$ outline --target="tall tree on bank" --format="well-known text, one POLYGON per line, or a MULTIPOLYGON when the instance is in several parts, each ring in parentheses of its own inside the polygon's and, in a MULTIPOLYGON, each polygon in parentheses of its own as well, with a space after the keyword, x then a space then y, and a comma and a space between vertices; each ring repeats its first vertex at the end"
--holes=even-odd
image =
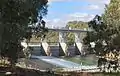
POLYGON ((85 39, 84 38, 84 42, 87 46, 88 45, 90 51, 92 50, 94 52, 98 55, 103 55, 110 51, 116 50, 119 51, 120 47, 120 41, 119 43, 120 35, 120 24, 119 26, 120 22, 120 10, 119 5, 120 7, 120 1, 118 0, 111 0, 109 5, 106 8, 105 12, 102 17, 101 17, 97 15, 93 20, 89 22, 89 26, 93 31, 88 33, 85 39), (91 47, 91 44, 89 43, 93 42, 95 43, 95 47, 91 47))
POLYGON ((88 32, 86 36, 83 40, 85 45, 89 46, 88 47, 89 52, 93 52, 97 54, 97 55, 102 54, 104 54, 104 51, 106 51, 106 46, 108 45, 102 45, 107 43, 106 42, 109 37, 106 35, 105 34, 107 33, 105 29, 106 29, 106 25, 102 22, 102 18, 100 16, 96 15, 94 19, 92 21, 88 22, 89 28, 93 29, 92 30, 91 32, 88 32), (94 45, 95 43, 95 47, 94 45))
POLYGON ((29 29, 28 25, 32 25, 38 22, 39 23, 37 27, 39 26, 43 25, 43 26, 40 30, 43 29, 44 29, 45 23, 42 19, 43 16, 47 14, 47 2, 49 1, 45 0, 0 0, 0 52, 2 57, 8 57, 10 60, 11 64, 14 64, 16 61, 18 57, 18 52, 20 52, 22 50, 20 42, 25 38, 30 38, 31 36, 31 35, 30 31, 36 30, 37 29, 38 32, 38 30, 37 28, 36 29, 30 30, 30 28, 29 29))
POLYGON ((111 0, 109 5, 106 7, 105 14, 103 16, 103 20, 106 25, 107 28, 111 30, 108 31, 112 31, 111 32, 112 36, 111 34, 111 39, 114 39, 112 41, 114 46, 115 44, 116 46, 116 47, 120 48, 120 41, 119 43, 120 39, 120 1, 118 0, 111 0))

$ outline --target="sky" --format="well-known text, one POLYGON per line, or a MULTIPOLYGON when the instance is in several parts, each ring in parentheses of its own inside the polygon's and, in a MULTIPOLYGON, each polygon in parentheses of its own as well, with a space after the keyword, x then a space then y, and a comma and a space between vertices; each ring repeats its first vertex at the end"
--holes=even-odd
POLYGON ((72 21, 82 21, 87 22, 93 19, 95 15, 98 15, 96 14, 101 15, 103 12, 104 14, 105 4, 109 4, 110 0, 49 0, 48 5, 48 13, 45 17, 46 25, 48 27, 54 27, 58 28, 61 27, 65 27, 67 23, 67 22, 72 21))

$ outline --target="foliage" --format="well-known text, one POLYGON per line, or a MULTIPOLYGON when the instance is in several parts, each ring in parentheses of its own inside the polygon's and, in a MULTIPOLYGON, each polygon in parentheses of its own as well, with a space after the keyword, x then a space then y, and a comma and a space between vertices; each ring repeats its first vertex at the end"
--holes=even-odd
POLYGON ((59 40, 59 36, 58 32, 49 31, 47 34, 45 39, 46 39, 48 43, 49 41, 49 44, 54 44, 58 42, 59 40))
POLYGON ((66 27, 68 27, 74 29, 81 29, 88 28, 87 22, 77 21, 71 21, 69 22, 68 22, 66 27))
POLYGON ((110 32, 111 30, 111 35, 112 33, 111 37, 113 40, 113 44, 117 46, 119 49, 120 47, 120 41, 119 43, 120 39, 120 1, 118 0, 111 0, 110 4, 106 7, 105 14, 103 16, 103 21, 106 25, 106 26, 109 30, 110 32))
MULTIPOLYGON (((83 41, 85 42, 83 43, 90 47, 87 49, 91 52, 95 52, 97 54, 104 54, 104 52, 105 52, 109 49, 105 47, 110 47, 111 43, 110 45, 111 40, 110 42, 111 37, 110 39, 110 34, 109 30, 106 29, 106 25, 102 22, 102 18, 100 16, 96 15, 96 16, 93 20, 88 23, 89 26, 92 30, 92 32, 88 32, 86 37, 85 37, 83 41), (95 45, 93 48, 91 44, 92 42, 96 44, 95 45)), ((110 48, 109 50, 111 50, 110 48)))
POLYGON ((101 17, 97 15, 96 16, 93 20, 88 23, 90 24, 88 24, 91 29, 93 30, 92 32, 88 32, 87 35, 84 40, 84 43, 90 47, 88 49, 93 52, 94 52, 99 55, 101 54, 101 55, 105 54, 110 51, 116 50, 119 51, 120 45, 119 41, 120 37, 120 24, 119 26, 120 20, 120 11, 119 7, 120 5, 120 1, 118 0, 111 0, 110 4, 107 6, 105 12, 102 16, 103 17, 101 17), (93 49, 90 44, 92 42, 96 43, 95 44, 95 46, 93 49))
POLYGON ((39 22, 38 26, 37 27, 41 25, 42 24, 43 26, 39 28, 40 30, 44 28, 45 23, 42 19, 42 15, 43 16, 47 14, 47 0, 1 0, 0 3, 0 46, 1 56, 4 57, 9 57, 9 59, 11 62, 11 64, 14 64, 16 62, 18 55, 18 51, 19 53, 22 49, 20 42, 25 38, 30 38, 32 33, 31 31, 36 30, 38 29, 36 29, 30 30, 30 27, 29 29, 28 25, 32 25, 38 22, 39 22))
POLYGON ((107 6, 106 5, 105 13, 103 15, 103 19, 104 23, 106 23, 108 27, 110 27, 114 29, 117 29, 118 26, 120 26, 119 24, 120 22, 120 7, 119 9, 120 5, 120 1, 118 0, 111 0, 110 4, 107 6))
MULTIPOLYGON (((66 27, 68 27, 70 29, 84 29, 88 28, 88 26, 87 22, 77 21, 72 21, 68 22, 68 23, 66 27)), ((70 45, 74 44, 74 42, 75 38, 74 33, 67 33, 67 41, 68 45, 70 45)), ((82 34, 82 36, 83 38, 85 34, 82 34)))

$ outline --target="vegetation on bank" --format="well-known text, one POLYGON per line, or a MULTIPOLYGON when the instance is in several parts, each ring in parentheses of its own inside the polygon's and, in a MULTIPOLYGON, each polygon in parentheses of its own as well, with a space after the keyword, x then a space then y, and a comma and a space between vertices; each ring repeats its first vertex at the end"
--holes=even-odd
MULTIPOLYGON (((24 52, 23 54, 25 54, 25 52, 26 50, 23 51, 23 46, 21 44, 22 40, 26 39, 28 42, 33 34, 36 36, 44 37, 46 35, 44 35, 47 30, 45 27, 45 21, 43 19, 43 15, 44 17, 47 13, 47 4, 48 0, 0 0, 0 57, 1 61, 5 61, 10 62, 6 65, 12 69, 15 71, 13 72, 18 72, 14 69, 16 68, 15 64, 16 64, 18 58, 21 51, 24 52)), ((6 66, 4 65, 3 65, 4 67, 6 66)))
POLYGON ((59 76, 59 75, 52 73, 54 72, 47 71, 43 72, 35 69, 30 69, 17 67, 16 66, 15 70, 11 69, 11 67, 0 67, 0 76, 59 76))
POLYGON ((117 70, 119 68, 120 50, 120 41, 119 43, 120 39, 120 12, 119 14, 120 10, 120 1, 118 0, 111 0, 109 5, 107 6, 106 4, 105 14, 104 12, 102 16, 96 15, 94 19, 89 22, 88 23, 90 29, 92 29, 92 31, 87 33, 86 37, 84 39, 84 44, 88 46, 88 51, 92 52, 93 53, 94 53, 99 56, 98 62, 98 66, 102 69, 108 69, 108 70, 112 68, 113 70, 117 70), (94 43, 94 46, 90 44, 93 43, 94 43), (103 68, 100 66, 104 66, 103 68))
POLYGON ((93 73, 95 72, 91 73, 93 72, 58 72, 57 75, 60 76, 119 76, 120 74, 120 73, 111 73, 99 72, 93 73))
POLYGON ((38 37, 42 37, 46 36, 44 35, 47 30, 45 27, 45 21, 43 19, 43 15, 44 17, 47 13, 47 4, 48 0, 0 0, 0 76, 6 76, 5 73, 11 74, 13 74, 9 76, 38 76, 43 75, 41 76, 46 76, 47 73, 42 72, 35 70, 33 70, 25 68, 24 69, 19 67, 15 66, 17 62, 17 60, 20 56, 21 51, 23 52, 25 52, 21 54, 25 54, 26 51, 25 50, 23 51, 23 46, 21 46, 21 41, 25 39, 28 41, 30 40, 30 39, 33 34, 38 37), (37 23, 39 24, 36 24, 37 23))
POLYGON ((105 14, 104 12, 102 16, 100 16, 96 15, 94 19, 92 21, 88 22, 89 28, 90 28, 94 31, 90 32, 88 32, 86 38, 84 40, 84 44, 90 47, 89 48, 90 50, 88 51, 93 51, 97 54, 105 54, 111 51, 111 52, 115 51, 119 52, 120 51, 119 48, 120 50, 120 45, 119 40, 120 42, 119 38, 120 40, 120 24, 119 26, 120 20, 119 21, 120 17, 120 9, 119 11, 120 1, 118 0, 111 0, 109 5, 107 5, 105 9, 105 14), (90 43, 93 42, 95 43, 95 47, 91 47, 90 43))

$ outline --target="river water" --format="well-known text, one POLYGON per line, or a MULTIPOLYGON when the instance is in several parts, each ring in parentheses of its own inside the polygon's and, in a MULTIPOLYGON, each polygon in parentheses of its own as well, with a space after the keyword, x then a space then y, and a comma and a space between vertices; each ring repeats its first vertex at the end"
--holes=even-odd
POLYGON ((86 65, 86 66, 89 65, 97 65, 98 58, 94 55, 88 55, 83 57, 81 56, 69 57, 60 57, 63 59, 74 62, 79 64, 86 65))
POLYGON ((97 68, 96 64, 97 62, 98 61, 94 59, 96 58, 92 55, 93 56, 79 57, 62 57, 58 58, 50 56, 31 56, 32 59, 36 59, 40 61, 44 61, 45 62, 49 64, 47 65, 51 64, 53 64, 51 65, 56 67, 51 67, 51 69, 58 68, 69 68, 75 70, 88 69, 97 68))
POLYGON ((73 62, 69 61, 59 58, 48 56, 33 56, 30 58, 38 58, 38 59, 46 62, 54 65, 57 67, 62 67, 66 68, 79 67, 80 65, 80 64, 73 62))
POLYGON ((43 61, 49 63, 47 64, 51 64, 57 67, 70 68, 78 67, 85 66, 97 65, 97 59, 95 55, 90 55, 83 57, 82 58, 79 54, 79 56, 71 57, 61 57, 57 58, 59 57, 45 56, 41 56, 43 55, 41 50, 40 52, 40 48, 34 48, 34 51, 31 58, 35 59, 34 58, 36 59, 36 57, 38 61, 43 61))

